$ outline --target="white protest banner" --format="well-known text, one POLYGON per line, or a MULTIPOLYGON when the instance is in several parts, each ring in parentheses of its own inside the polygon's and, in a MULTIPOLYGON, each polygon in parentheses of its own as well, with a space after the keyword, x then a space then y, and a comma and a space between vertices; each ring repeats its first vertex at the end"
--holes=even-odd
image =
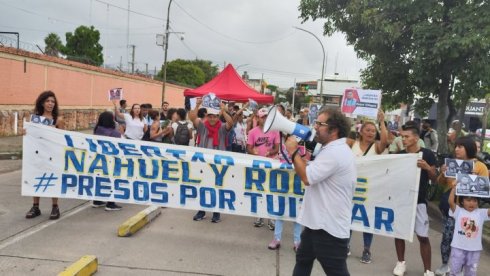
POLYGON ((363 116, 373 118, 377 118, 378 109, 380 108, 381 100, 381 90, 367 90, 352 88, 347 88, 344 92, 341 108, 341 112, 354 116, 363 116))
POLYGON ((419 186, 420 170, 415 166, 419 158, 417 154, 396 154, 394 155, 385 155, 361 157, 357 159, 357 167, 358 177, 353 199, 352 225, 351 229, 357 231, 365 232, 392 237, 397 237, 412 241, 419 186))
POLYGON ((114 89, 110 89, 108 92, 109 101, 115 100, 119 100, 123 99, 123 89, 121 88, 112 88, 114 89))
MULTIPOLYGON (((22 195, 108 201, 139 204, 150 204, 175 208, 212 211, 230 214, 294 221, 299 211, 304 189, 299 178, 289 164, 283 164, 276 160, 256 156, 177 145, 121 139, 67 131, 27 122, 23 146, 22 195)), ((417 155, 406 154, 360 158, 358 162, 359 178, 353 200, 353 229, 388 236, 411 240, 414 225, 418 175, 416 165, 417 155)))

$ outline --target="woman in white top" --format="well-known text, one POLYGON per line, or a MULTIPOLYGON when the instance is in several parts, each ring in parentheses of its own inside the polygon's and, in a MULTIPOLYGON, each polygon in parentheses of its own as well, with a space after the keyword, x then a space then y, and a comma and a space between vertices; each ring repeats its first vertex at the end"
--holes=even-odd
POLYGON ((114 103, 116 117, 124 120, 126 125, 126 129, 124 135, 126 138, 136 140, 141 140, 148 127, 145 122, 141 113, 141 109, 139 104, 133 104, 133 105, 129 114, 120 112, 117 106, 117 100, 113 100, 113 105, 114 103))
MULTIPOLYGON (((359 138, 355 140, 351 139, 347 140, 348 145, 351 147, 352 151, 356 157, 369 156, 383 154, 388 144, 388 132, 385 124, 384 123, 384 114, 381 109, 378 113, 378 120, 380 123, 380 140, 376 141, 377 128, 374 122, 367 121, 363 123, 360 129, 359 134, 359 138)), ((363 233, 364 248, 360 262, 368 264, 371 263, 371 255, 370 248, 373 238, 373 234, 369 233, 363 233)))

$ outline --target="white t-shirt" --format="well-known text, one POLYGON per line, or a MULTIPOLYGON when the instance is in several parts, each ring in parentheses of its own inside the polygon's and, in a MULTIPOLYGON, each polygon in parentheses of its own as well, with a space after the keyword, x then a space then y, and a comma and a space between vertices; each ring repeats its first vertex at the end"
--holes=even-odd
POLYGON ((311 229, 317 230, 322 229, 335 237, 345 239, 350 237, 350 229, 353 203, 352 202, 353 193, 357 179, 357 172, 354 155, 346 142, 346 138, 342 138, 329 143, 320 150, 314 161, 308 163, 306 169, 306 173, 309 185, 305 187, 305 192, 301 209, 298 217, 297 222, 311 229))
POLYGON ((144 132, 144 128, 145 124, 144 120, 141 120, 137 117, 133 119, 131 115, 127 113, 123 113, 126 125, 125 136, 131 139, 136 140, 140 140, 143 138, 144 132))
POLYGON ((237 142, 237 144, 244 146, 248 145, 247 144, 246 125, 245 123, 241 122, 237 122, 235 125, 234 130, 235 134, 235 138, 237 142))
POLYGON ((453 234, 453 238, 451 246, 460 249, 470 251, 482 251, 482 230, 484 222, 490 219, 488 216, 488 210, 479 208, 469 212, 463 208, 456 206, 454 213, 450 210, 449 213, 450 216, 454 217, 455 221, 455 226, 453 234))

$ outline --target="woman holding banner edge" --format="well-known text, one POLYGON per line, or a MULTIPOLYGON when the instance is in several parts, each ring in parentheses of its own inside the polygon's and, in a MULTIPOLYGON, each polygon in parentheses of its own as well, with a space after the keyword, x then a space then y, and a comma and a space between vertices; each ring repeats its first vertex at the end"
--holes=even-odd
MULTIPOLYGON (((375 123, 370 121, 365 121, 362 125, 359 132, 359 138, 355 140, 348 138, 347 143, 352 150, 356 158, 367 156, 371 156, 383 154, 388 144, 388 132, 385 124, 384 123, 384 112, 380 109, 378 112, 378 120, 380 127, 380 140, 376 141, 377 128, 375 123)), ((363 263, 368 264, 372 262, 370 249, 374 234, 363 232, 363 237, 364 247, 360 261, 363 263)))
MULTIPOLYGON (((52 120, 52 126, 60 129, 64 129, 64 121, 62 116, 59 116, 59 109, 57 100, 54 92, 50 91, 43 91, 38 97, 35 103, 34 114, 32 115, 45 117, 47 119, 52 120)), ((33 205, 30 210, 26 214, 26 219, 34 218, 42 214, 39 208, 40 197, 33 197, 33 205)), ((50 219, 55 220, 60 217, 60 213, 58 205, 58 198, 52 198, 52 210, 50 215, 50 219)))

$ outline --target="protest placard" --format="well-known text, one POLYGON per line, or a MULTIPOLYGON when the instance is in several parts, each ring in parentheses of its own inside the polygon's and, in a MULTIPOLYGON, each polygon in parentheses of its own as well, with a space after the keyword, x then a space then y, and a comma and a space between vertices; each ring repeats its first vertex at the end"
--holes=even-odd
POLYGON ((30 117, 30 122, 39 124, 48 125, 53 125, 55 120, 47 118, 43 116, 32 114, 30 117))
POLYGON ((472 174, 474 165, 474 161, 472 160, 463 160, 457 159, 445 158, 445 164, 447 168, 445 174, 446 178, 456 178, 456 177, 458 173, 465 174, 472 174))
POLYGON ((221 101, 214 93, 210 93, 202 97, 202 107, 206 107, 204 108, 215 110, 219 112, 221 110, 220 103, 221 105, 221 101))
POLYGON ((471 174, 461 173, 457 173, 456 177, 457 181, 456 188, 456 195, 461 196, 483 197, 487 198, 490 197, 490 192, 489 179, 490 178, 471 174))
POLYGON ((119 100, 123 99, 123 89, 121 88, 113 88, 108 91, 108 95, 109 101, 115 100, 119 100))
POLYGON ((378 110, 380 108, 381 100, 381 90, 368 90, 352 88, 347 88, 344 92, 341 108, 341 111, 346 114, 353 117, 359 116, 363 116, 371 118, 377 118, 378 110))

